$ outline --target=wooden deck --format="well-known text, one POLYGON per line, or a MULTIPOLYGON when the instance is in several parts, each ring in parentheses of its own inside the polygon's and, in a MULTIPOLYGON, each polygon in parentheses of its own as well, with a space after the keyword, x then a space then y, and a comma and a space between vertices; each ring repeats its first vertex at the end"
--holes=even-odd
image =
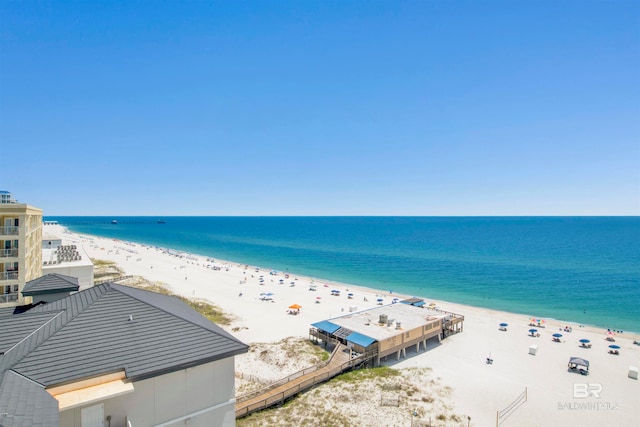
POLYGON ((333 352, 330 360, 323 364, 312 367, 294 374, 256 392, 238 398, 236 402, 236 418, 241 418, 253 412, 261 410, 282 402, 291 397, 299 393, 309 389, 318 384, 324 382, 341 373, 376 356, 373 354, 362 355, 356 358, 350 359, 349 350, 342 344, 338 344, 333 352))

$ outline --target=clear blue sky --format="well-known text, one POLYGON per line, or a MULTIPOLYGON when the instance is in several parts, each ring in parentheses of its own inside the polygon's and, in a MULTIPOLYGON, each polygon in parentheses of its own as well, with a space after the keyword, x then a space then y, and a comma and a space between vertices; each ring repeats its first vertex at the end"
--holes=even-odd
POLYGON ((20 202, 40 207, 48 215, 640 215, 640 1, 425 1, 167 1, 0 2, 0 189, 11 191, 20 202))

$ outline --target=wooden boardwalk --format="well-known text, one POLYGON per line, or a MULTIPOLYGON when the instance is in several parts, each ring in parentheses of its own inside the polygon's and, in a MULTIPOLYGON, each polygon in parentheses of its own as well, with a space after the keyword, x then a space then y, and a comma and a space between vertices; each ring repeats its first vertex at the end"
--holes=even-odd
POLYGON ((339 344, 334 351, 329 362, 322 365, 318 365, 299 372, 281 380, 263 389, 251 394, 240 397, 236 402, 236 418, 241 418, 253 412, 261 410, 285 401, 286 399, 311 388, 320 383, 324 382, 356 365, 371 359, 376 355, 371 354, 367 355, 363 355, 356 358, 350 359, 349 351, 343 344, 339 344))

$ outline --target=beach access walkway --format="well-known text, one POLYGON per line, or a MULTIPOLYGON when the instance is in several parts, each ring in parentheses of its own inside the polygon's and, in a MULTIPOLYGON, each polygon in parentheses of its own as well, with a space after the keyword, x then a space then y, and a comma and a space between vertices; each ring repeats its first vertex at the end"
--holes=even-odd
POLYGON ((236 403, 236 419, 241 418, 255 412, 283 402, 287 399, 330 379, 339 374, 365 364, 376 357, 376 352, 362 354, 356 357, 351 357, 350 352, 344 344, 337 343, 328 361, 305 369, 280 380, 264 388, 237 398, 236 403))

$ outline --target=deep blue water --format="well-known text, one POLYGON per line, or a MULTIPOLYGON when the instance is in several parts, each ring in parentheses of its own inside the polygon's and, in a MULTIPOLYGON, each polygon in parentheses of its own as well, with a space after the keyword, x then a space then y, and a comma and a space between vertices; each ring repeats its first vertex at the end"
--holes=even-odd
POLYGON ((126 240, 180 250, 226 260, 384 290, 543 317, 640 332, 640 217, 165 217, 160 225, 157 217, 45 217, 56 221, 76 232, 126 240))

